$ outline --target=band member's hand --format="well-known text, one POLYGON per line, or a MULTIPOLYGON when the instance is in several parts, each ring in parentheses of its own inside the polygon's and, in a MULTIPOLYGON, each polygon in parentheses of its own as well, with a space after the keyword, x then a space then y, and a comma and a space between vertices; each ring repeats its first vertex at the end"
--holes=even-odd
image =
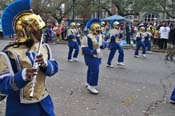
POLYGON ((42 54, 38 55, 37 54, 36 61, 39 65, 40 66, 44 68, 48 67, 47 66, 47 61, 45 61, 42 54))
POLYGON ((97 49, 96 50, 96 51, 98 55, 101 51, 101 49, 99 48, 97 49))
POLYGON ((37 69, 29 68, 25 68, 22 72, 22 77, 24 81, 32 81, 33 78, 36 74, 37 76, 37 69))

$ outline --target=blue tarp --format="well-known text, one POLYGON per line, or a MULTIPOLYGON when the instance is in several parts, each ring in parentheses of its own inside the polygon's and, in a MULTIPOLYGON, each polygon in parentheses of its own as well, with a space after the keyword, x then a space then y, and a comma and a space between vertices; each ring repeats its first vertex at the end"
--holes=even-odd
POLYGON ((130 20, 126 18, 119 15, 115 15, 101 19, 104 21, 110 21, 115 20, 123 22, 122 21, 128 22, 132 22, 130 20))

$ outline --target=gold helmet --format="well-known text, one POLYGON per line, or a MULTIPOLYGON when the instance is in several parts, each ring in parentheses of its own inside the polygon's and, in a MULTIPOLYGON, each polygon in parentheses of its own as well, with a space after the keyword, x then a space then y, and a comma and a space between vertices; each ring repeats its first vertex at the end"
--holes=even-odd
POLYGON ((32 0, 18 0, 11 3, 3 10, 2 19, 2 27, 4 36, 9 36, 15 34, 17 35, 17 42, 24 42, 28 40, 29 39, 34 39, 30 36, 32 36, 34 31, 40 31, 45 25, 44 21, 42 19, 39 15, 34 14, 32 10, 31 9, 31 4, 32 0))
POLYGON ((40 16, 41 15, 37 15, 31 12, 25 12, 27 13, 23 13, 17 17, 13 25, 14 25, 14 29, 18 37, 17 41, 21 42, 25 42, 27 39, 31 39, 31 35, 33 32, 42 30, 45 26, 45 23, 40 16))
POLYGON ((97 34, 101 31, 101 27, 99 23, 93 23, 90 27, 90 29, 92 33, 97 34))
POLYGON ((105 26, 105 22, 103 20, 101 23, 102 28, 103 27, 105 26))
POLYGON ((70 24, 70 28, 74 29, 76 27, 76 23, 75 22, 71 22, 70 24))
POLYGON ((141 26, 139 30, 142 32, 145 32, 145 27, 141 26))
POLYGON ((100 27, 101 23, 100 19, 95 19, 97 18, 93 19, 90 19, 86 24, 86 28, 91 32, 94 34, 96 34, 96 35, 100 33, 101 31, 101 25, 100 27))
POLYGON ((80 23, 76 23, 76 26, 79 27, 80 27, 80 23))
POLYGON ((147 29, 148 32, 151 32, 151 28, 149 26, 147 29))
POLYGON ((121 24, 117 21, 114 21, 113 24, 114 29, 115 28, 119 28, 119 24, 121 24))

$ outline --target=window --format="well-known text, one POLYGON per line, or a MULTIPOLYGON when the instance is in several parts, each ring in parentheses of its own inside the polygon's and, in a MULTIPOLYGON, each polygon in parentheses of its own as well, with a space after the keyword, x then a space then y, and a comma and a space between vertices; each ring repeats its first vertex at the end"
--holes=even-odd
POLYGON ((150 22, 158 20, 159 16, 158 14, 154 13, 146 13, 143 17, 143 18, 145 22, 150 22))

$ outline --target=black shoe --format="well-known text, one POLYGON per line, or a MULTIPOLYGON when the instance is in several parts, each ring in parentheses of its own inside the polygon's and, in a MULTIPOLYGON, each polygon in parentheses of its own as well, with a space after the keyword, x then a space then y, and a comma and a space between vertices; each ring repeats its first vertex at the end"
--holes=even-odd
POLYGON ((167 55, 166 57, 165 55, 165 60, 169 60, 167 55))
POLYGON ((173 57, 170 57, 170 60, 173 61, 173 57))

